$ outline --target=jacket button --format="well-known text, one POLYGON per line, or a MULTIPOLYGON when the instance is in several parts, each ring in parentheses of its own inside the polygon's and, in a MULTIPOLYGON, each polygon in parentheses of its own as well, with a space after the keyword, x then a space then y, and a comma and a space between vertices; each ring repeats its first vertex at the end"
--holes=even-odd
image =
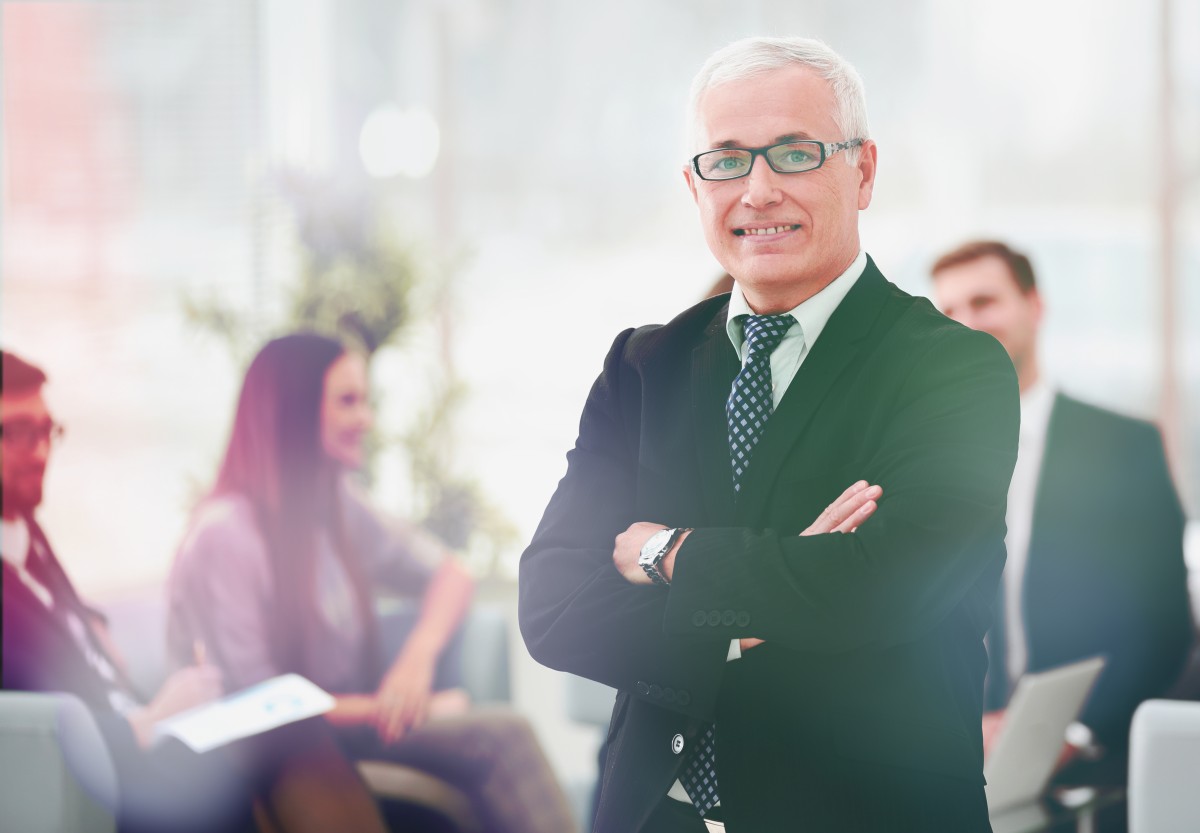
POLYGON ((707 618, 707 622, 709 626, 715 627, 719 625, 721 620, 721 613, 717 610, 712 610, 708 612, 707 618))
POLYGON ((678 755, 683 751, 685 743, 683 736, 677 733, 671 738, 671 749, 674 754, 678 755))
POLYGON ((736 618, 735 612, 731 610, 727 610, 723 612, 722 619, 722 623, 726 628, 734 625, 736 618))
POLYGON ((692 617, 692 622, 695 627, 703 627, 706 623, 706 615, 704 611, 695 611, 692 617))
POLYGON ((650 688, 648 684, 642 681, 638 681, 636 684, 636 692, 640 695, 644 696, 649 694, 650 688))
POLYGON ((649 688, 649 696, 652 698, 657 700, 662 698, 662 694, 663 694, 661 686, 656 684, 652 684, 649 688))
POLYGON ((672 704, 676 701, 677 697, 676 691, 673 688, 665 687, 662 692, 662 696, 665 703, 672 704))
POLYGON ((686 690, 679 690, 676 696, 679 704, 686 707, 691 701, 690 693, 686 690))
POLYGON ((743 611, 736 613, 736 625, 739 627, 745 627, 749 625, 751 621, 750 613, 743 611))

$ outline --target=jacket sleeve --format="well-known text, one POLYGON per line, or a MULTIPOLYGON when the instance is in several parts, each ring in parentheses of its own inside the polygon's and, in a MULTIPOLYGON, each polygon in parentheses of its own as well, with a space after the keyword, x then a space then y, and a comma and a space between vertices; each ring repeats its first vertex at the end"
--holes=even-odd
POLYGON ((796 650, 837 653, 911 642, 937 628, 965 599, 985 618, 990 614, 995 584, 978 581, 985 571, 998 576, 998 559, 1002 559, 1006 495, 1015 461, 1020 401, 1011 362, 995 339, 958 327, 939 329, 892 388, 875 391, 866 406, 881 409, 870 436, 846 438, 847 449, 868 449, 858 476, 884 488, 876 513, 853 534, 825 534, 803 537, 770 528, 696 529, 677 553, 666 618, 667 631, 680 635, 702 631, 725 638, 755 637, 796 650), (705 621, 705 610, 747 611, 738 623, 705 621))
POLYGON ((629 377, 637 373, 625 358, 633 330, 618 335, 585 404, 576 445, 567 455, 567 471, 556 490, 531 543, 521 559, 519 617, 521 631, 531 655, 546 666, 587 677, 699 719, 711 717, 728 647, 728 638, 699 640, 665 633, 664 618, 668 595, 663 587, 632 585, 623 579, 611 561, 615 536, 635 522, 649 519, 636 517, 637 419, 625 416, 639 413, 638 388, 629 377))

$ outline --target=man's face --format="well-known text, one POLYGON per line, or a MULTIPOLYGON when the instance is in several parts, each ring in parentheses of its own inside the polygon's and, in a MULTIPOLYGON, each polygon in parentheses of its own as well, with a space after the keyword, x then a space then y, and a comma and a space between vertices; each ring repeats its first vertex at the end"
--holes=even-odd
POLYGON ((933 281, 936 304, 944 314, 968 327, 988 333, 997 339, 1009 354, 1019 374, 1035 356, 1037 331, 1042 317, 1042 302, 1036 290, 1023 292, 1006 264, 1001 258, 990 255, 937 271, 933 281))
MULTIPOLYGON (((776 173, 758 156, 748 177, 717 182, 701 180, 688 163, 684 173, 699 209, 706 239, 717 260, 736 280, 756 313, 786 311, 820 290, 848 267, 859 252, 858 211, 869 206, 875 173, 876 145, 868 140, 861 146, 857 164, 849 165, 841 154, 830 157, 818 170, 789 174, 776 173)), ((836 103, 829 84, 804 67, 789 67, 710 88, 702 96, 697 107, 698 152, 725 146, 759 148, 796 139, 836 142, 859 137, 843 136, 835 121, 836 103)))
POLYGON ((32 393, 0 395, 0 423, 3 427, 0 439, 0 486, 3 490, 2 503, 3 516, 7 518, 32 511, 41 503, 45 470, 50 448, 50 431, 54 424, 40 390, 32 393))

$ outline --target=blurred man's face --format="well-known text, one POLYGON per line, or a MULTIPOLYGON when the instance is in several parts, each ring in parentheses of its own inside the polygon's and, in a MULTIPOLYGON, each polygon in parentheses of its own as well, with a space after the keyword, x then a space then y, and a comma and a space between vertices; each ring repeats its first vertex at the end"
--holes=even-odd
POLYGON ((52 430, 54 423, 40 390, 22 395, 0 394, 0 423, 2 427, 0 438, 0 458, 3 517, 10 518, 32 511, 41 503, 45 470, 50 448, 52 430))
MULTIPOLYGON (((759 156, 747 177, 723 181, 704 181, 688 165, 684 174, 697 204, 708 245, 721 265, 735 278, 754 311, 762 313, 786 311, 812 295, 846 270, 859 252, 858 211, 869 206, 874 181, 876 148, 869 140, 859 150, 858 163, 850 165, 843 154, 833 155, 818 169, 800 173, 778 174, 759 156)), ((843 136, 834 119, 836 104, 830 84, 803 67, 789 67, 710 88, 700 99, 697 114, 698 152, 723 147, 757 148, 802 139, 833 143, 860 137, 843 136)))
POLYGON ((1036 290, 1023 292, 1006 264, 1001 258, 990 255, 938 271, 934 276, 933 285, 936 304, 944 314, 968 327, 988 333, 997 339, 1010 355, 1019 374, 1035 358, 1037 330, 1042 317, 1042 302, 1036 290))

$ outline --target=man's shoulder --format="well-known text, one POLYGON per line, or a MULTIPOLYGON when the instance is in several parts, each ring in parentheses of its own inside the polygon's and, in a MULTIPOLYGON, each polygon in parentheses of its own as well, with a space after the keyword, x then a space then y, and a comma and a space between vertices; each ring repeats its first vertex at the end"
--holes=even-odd
POLYGON ((638 364, 656 355, 690 348, 705 338, 723 331, 726 311, 729 300, 729 293, 705 299, 681 312, 664 324, 649 324, 626 330, 618 337, 625 360, 634 364, 638 364))
POLYGON ((888 355, 905 362, 926 361, 939 355, 960 360, 979 356, 988 357, 1001 366, 1011 366, 1011 362, 1002 346, 994 337, 982 331, 972 329, 945 316, 925 296, 913 295, 885 280, 885 296, 881 314, 881 346, 888 355))
POLYGON ((1161 434, 1158 426, 1151 421, 1113 410, 1060 391, 1056 393, 1052 420, 1067 429, 1065 434, 1095 438, 1099 434, 1112 439, 1123 439, 1128 442, 1161 443, 1161 434))

